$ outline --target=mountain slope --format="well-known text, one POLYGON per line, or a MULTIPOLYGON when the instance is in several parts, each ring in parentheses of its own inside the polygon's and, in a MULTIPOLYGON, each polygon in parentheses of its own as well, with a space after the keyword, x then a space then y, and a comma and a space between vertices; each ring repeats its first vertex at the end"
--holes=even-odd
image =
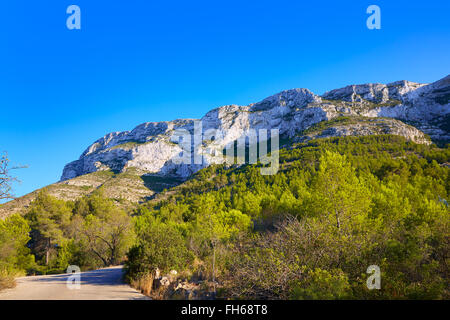
MULTIPOLYGON (((210 145, 192 141, 193 147, 197 148, 197 154, 203 154, 202 164, 176 164, 173 159, 183 151, 173 133, 177 130, 185 130, 193 135, 195 128, 195 120, 188 119, 154 123, 144 123, 131 131, 110 133, 95 142, 81 155, 80 159, 68 164, 64 169, 61 180, 66 180, 85 174, 103 170, 124 171, 128 168, 134 167, 147 172, 161 175, 185 178, 202 168, 219 161, 215 154, 252 129, 278 129, 281 136, 290 138, 317 123, 344 116, 383 117, 399 119, 413 125, 438 141, 450 141, 450 135, 448 128, 450 109, 450 76, 428 85, 404 81, 399 81, 385 85, 375 84, 353 85, 330 91, 321 96, 316 95, 307 89, 297 89, 287 90, 267 98, 260 102, 246 106, 229 105, 212 110, 200 119, 203 132, 209 129, 218 129, 224 134, 223 139, 215 141, 216 150, 211 150, 210 145)), ((393 131, 414 141, 411 130, 402 129, 393 131)), ((353 133, 358 136, 358 130, 354 127, 353 133)), ((395 126, 403 126, 398 121, 395 126)))
MULTIPOLYGON (((168 189, 179 184, 201 169, 222 160, 222 152, 224 148, 252 129, 278 129, 284 142, 305 142, 313 139, 340 136, 359 136, 389 134, 398 135, 419 144, 431 144, 427 134, 436 142, 450 142, 450 75, 440 80, 428 85, 402 81, 386 84, 375 84, 353 85, 327 92, 320 97, 307 89, 295 89, 283 91, 258 102, 247 106, 229 105, 211 110, 197 122, 193 119, 181 119, 165 122, 150 122, 142 124, 131 131, 110 133, 99 139, 86 149, 79 159, 66 165, 60 181, 47 187, 50 194, 64 200, 73 200, 90 193, 101 186, 107 196, 117 200, 118 205, 129 206, 145 201, 164 189, 168 189), (192 141, 193 149, 203 154, 202 164, 176 164, 173 159, 183 151, 173 133, 181 129, 193 134, 199 122, 204 133, 209 129, 220 129, 223 133, 223 137, 214 141, 192 141)), ((39 189, 29 194, 0 206, 0 218, 21 210, 35 198, 39 189)))
MULTIPOLYGON (((49 194, 59 199, 68 200, 75 200, 85 195, 91 194, 92 192, 101 187, 105 196, 116 200, 116 205, 126 208, 132 207, 136 204, 145 201, 153 196, 157 193, 170 188, 179 184, 181 180, 174 178, 164 178, 152 175, 145 175, 140 171, 134 168, 132 168, 122 173, 115 173, 111 171, 101 171, 95 172, 64 181, 53 184, 46 187, 49 194)), ((0 206, 0 219, 26 208, 36 197, 42 189, 38 189, 26 195, 4 204, 0 206)))

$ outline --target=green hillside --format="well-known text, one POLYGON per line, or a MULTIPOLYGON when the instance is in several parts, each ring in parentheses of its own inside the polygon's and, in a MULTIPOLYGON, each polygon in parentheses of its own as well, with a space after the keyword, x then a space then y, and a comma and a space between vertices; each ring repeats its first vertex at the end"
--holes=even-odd
MULTIPOLYGON (((30 272, 47 273, 63 269, 68 263, 90 268, 125 261, 128 281, 153 298, 203 298, 208 297, 265 299, 448 299, 449 208, 447 203, 450 187, 449 170, 450 148, 416 144, 398 136, 380 135, 375 136, 316 139, 280 150, 280 171, 272 176, 260 175, 260 164, 228 167, 221 165, 211 166, 200 171, 187 181, 157 194, 138 206, 118 208, 105 193, 106 181, 98 190, 75 201, 59 200, 42 191, 27 209, 24 221, 13 221, 15 215, 3 222, 31 228, 31 245, 9 267, 30 272), (381 267, 381 290, 367 290, 367 268, 371 265, 381 267), (159 284, 158 274, 164 275, 175 269, 168 286, 159 284)), ((153 177, 144 183, 157 183, 159 178, 153 177)))

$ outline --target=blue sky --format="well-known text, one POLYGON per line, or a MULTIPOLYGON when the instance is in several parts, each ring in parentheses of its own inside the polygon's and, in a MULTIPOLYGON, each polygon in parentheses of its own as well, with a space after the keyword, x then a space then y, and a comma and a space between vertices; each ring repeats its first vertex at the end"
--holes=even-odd
POLYGON ((447 0, 407 1, 251 1, 158 1, 140 0, 118 1, 90 0, 44 0, 29 2, 16 0, 3 2, 0 11, 0 104, 2 119, 0 130, 0 151, 7 151, 13 163, 29 166, 16 172, 22 183, 15 186, 15 194, 19 196, 59 180, 64 165, 78 158, 87 146, 108 132, 130 130, 142 122, 200 117, 210 109, 227 104, 250 104, 285 89, 305 87, 318 94, 350 84, 373 82, 385 83, 403 79, 419 82, 432 82, 450 74, 450 4, 447 0), (67 30, 66 25, 66 7, 76 3, 81 9, 81 30, 67 30), (381 9, 381 30, 369 30, 366 26, 366 7, 376 3, 381 9))

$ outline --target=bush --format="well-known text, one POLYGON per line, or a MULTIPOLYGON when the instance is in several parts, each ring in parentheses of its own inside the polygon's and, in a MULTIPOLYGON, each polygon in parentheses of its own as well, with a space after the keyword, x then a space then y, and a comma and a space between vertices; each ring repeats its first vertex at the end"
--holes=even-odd
POLYGON ((7 288, 14 286, 14 278, 20 275, 24 275, 27 270, 33 267, 34 263, 34 259, 26 245, 30 238, 29 236, 30 228, 26 220, 18 214, 15 214, 4 220, 0 220, 0 289, 7 288))
POLYGON ((166 273, 173 269, 178 270, 184 269, 192 259, 192 256, 186 247, 184 239, 177 229, 162 223, 155 222, 148 227, 140 236, 139 243, 131 248, 128 253, 125 265, 127 277, 129 281, 135 280, 152 275, 158 268, 162 273, 166 273))
POLYGON ((344 274, 342 270, 337 269, 329 271, 316 268, 317 269, 305 271, 305 277, 302 281, 298 282, 291 292, 291 299, 298 300, 309 300, 318 299, 322 300, 343 299, 349 296, 350 288, 347 275, 344 274))

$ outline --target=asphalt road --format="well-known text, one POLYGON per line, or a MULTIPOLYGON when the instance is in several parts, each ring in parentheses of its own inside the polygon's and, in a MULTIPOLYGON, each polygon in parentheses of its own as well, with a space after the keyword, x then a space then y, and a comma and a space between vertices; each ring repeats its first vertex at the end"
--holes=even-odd
POLYGON ((70 274, 64 274, 41 276, 33 276, 17 278, 16 281, 17 284, 15 288, 0 291, 0 300, 125 300, 148 299, 143 295, 123 282, 122 277, 122 266, 84 272, 80 273, 80 285, 79 289, 69 289, 67 285, 67 280, 70 274))

